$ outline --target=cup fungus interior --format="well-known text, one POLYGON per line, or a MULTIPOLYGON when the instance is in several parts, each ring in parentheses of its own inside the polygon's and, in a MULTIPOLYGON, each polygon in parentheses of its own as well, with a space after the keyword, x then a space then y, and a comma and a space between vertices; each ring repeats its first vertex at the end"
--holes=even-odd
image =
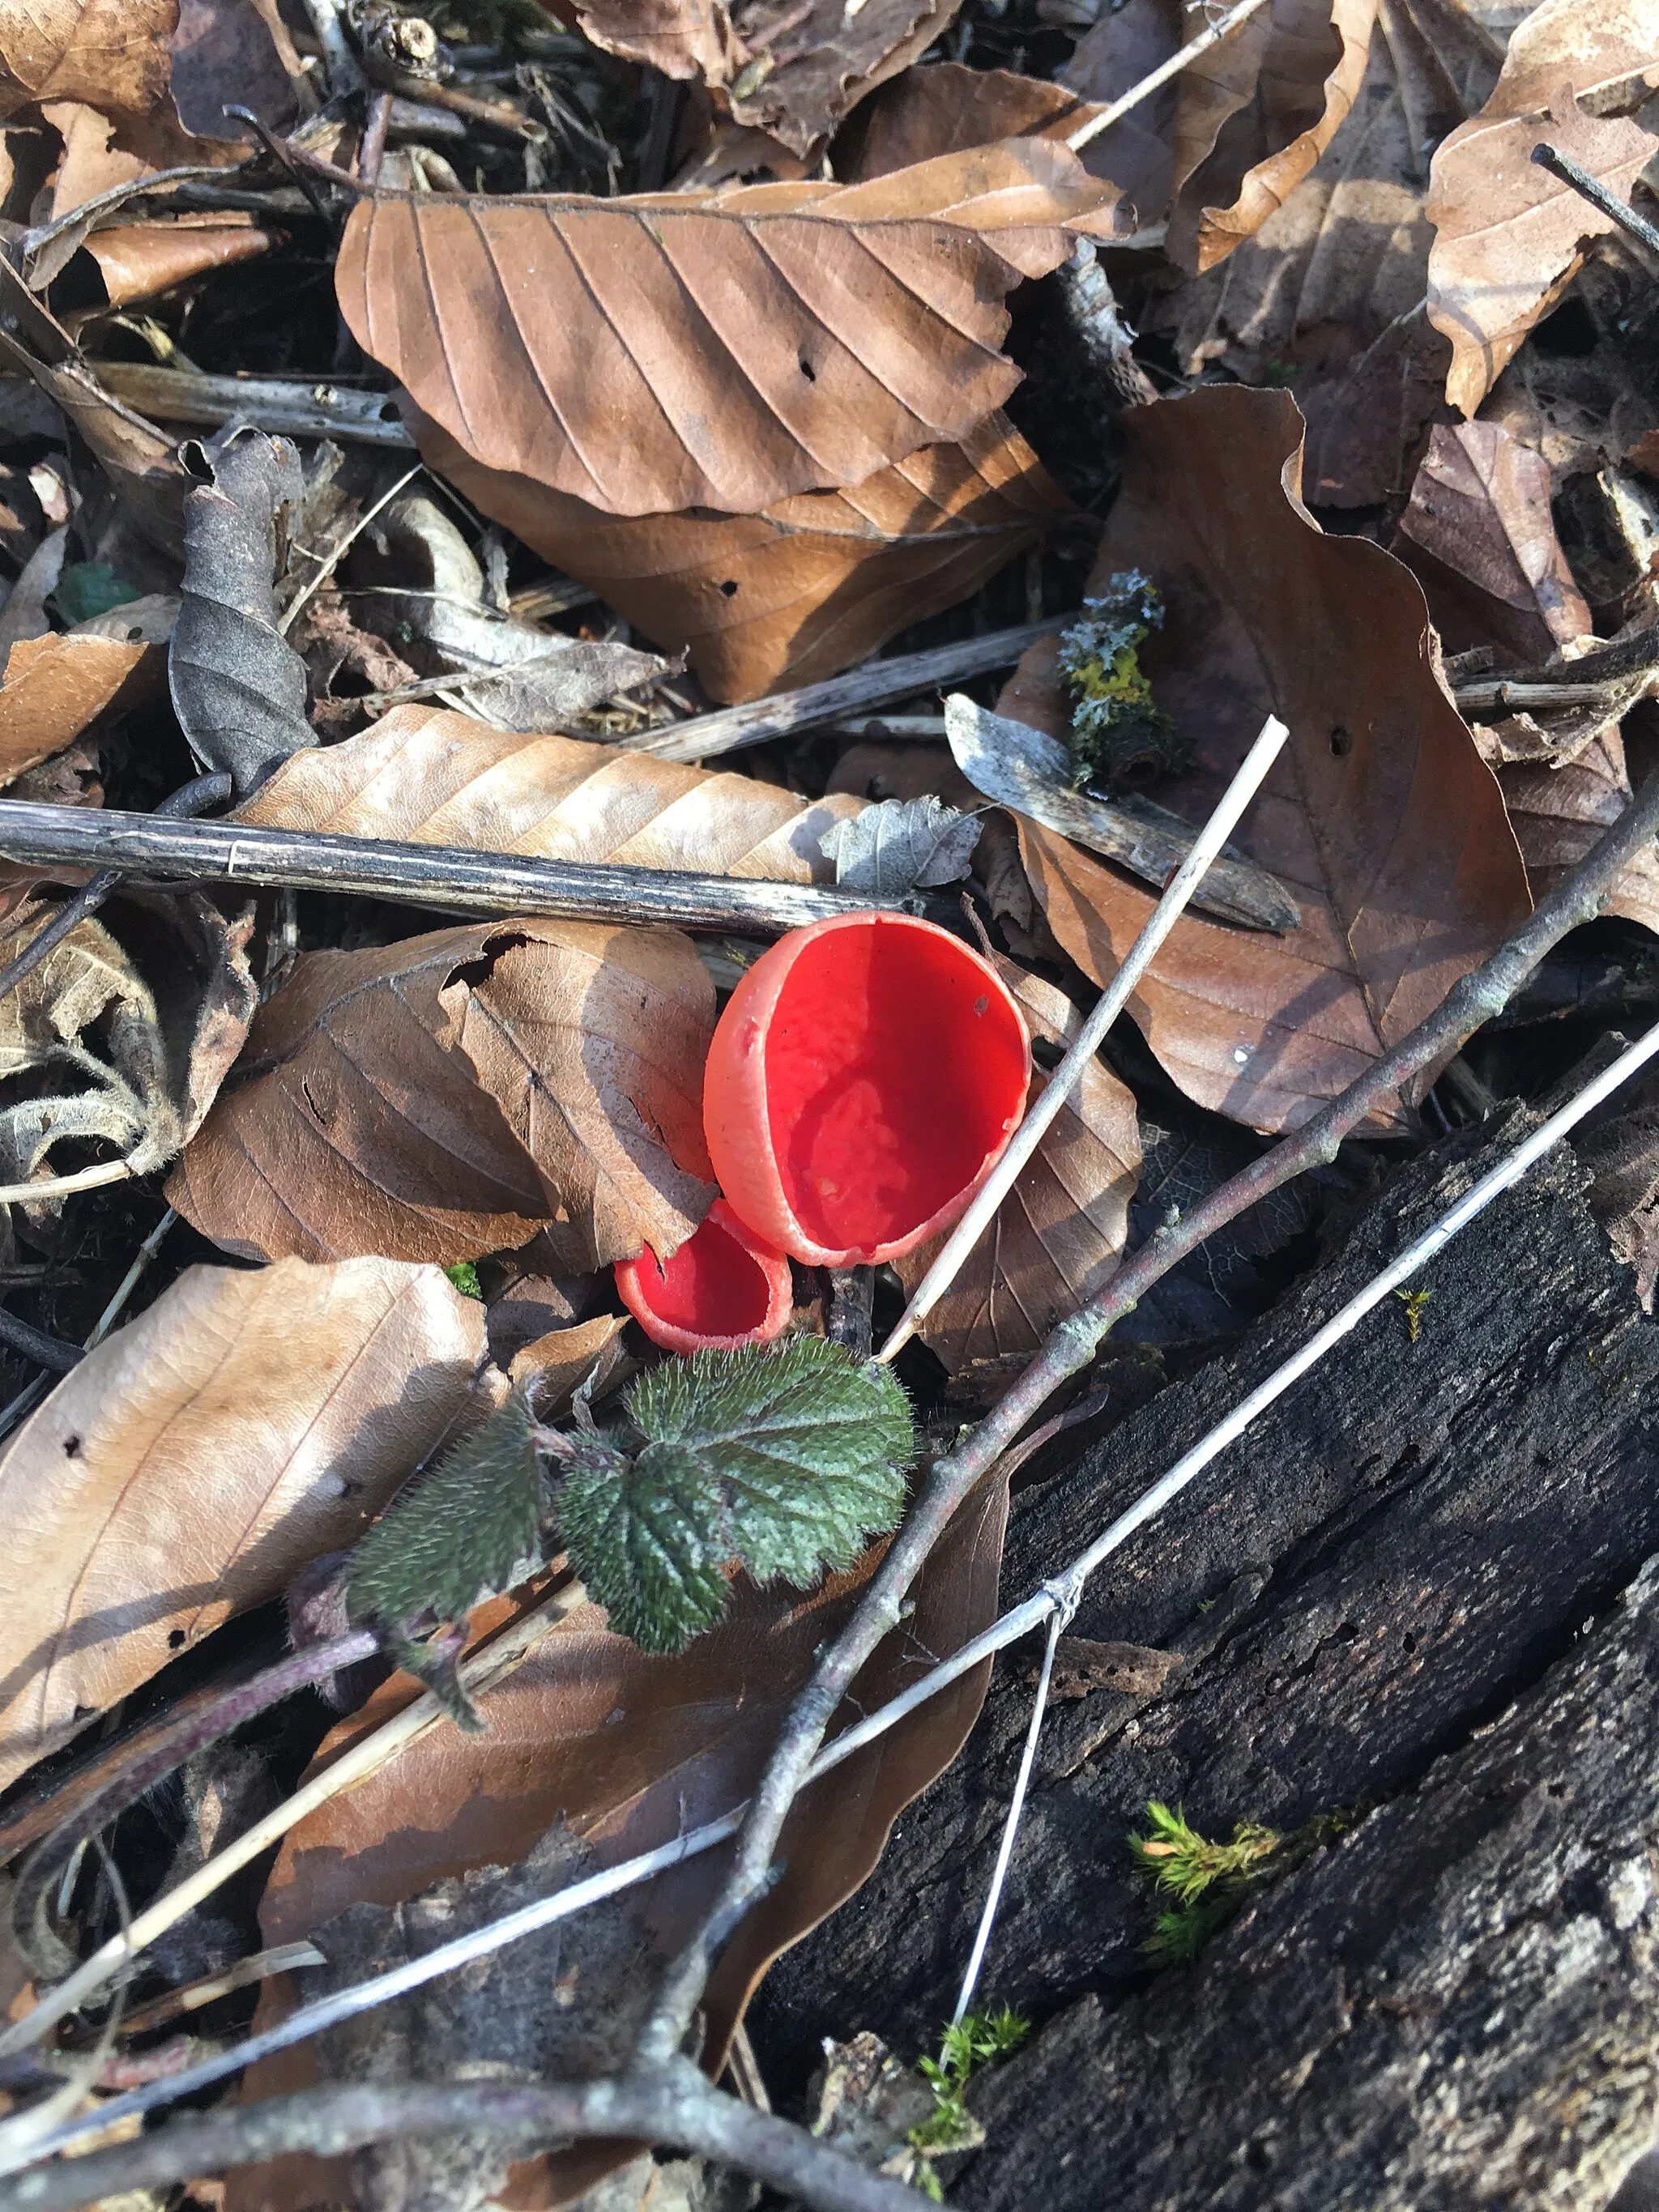
POLYGON ((831 930, 802 948, 781 987, 766 1033, 766 1091, 769 1133, 787 1201, 800 1226, 823 1249, 873 1250, 908 1235, 975 1183, 991 1153, 1000 1150, 1024 1104, 1029 1074, 1027 1038, 1003 993, 988 989, 985 967, 944 933, 876 921, 867 927, 831 930))
POLYGON ((641 1291, 654 1316, 672 1328, 712 1338, 743 1337, 766 1326, 769 1317, 772 1286, 759 1261, 720 1220, 718 1206, 665 1263, 647 1253, 637 1265, 641 1291))

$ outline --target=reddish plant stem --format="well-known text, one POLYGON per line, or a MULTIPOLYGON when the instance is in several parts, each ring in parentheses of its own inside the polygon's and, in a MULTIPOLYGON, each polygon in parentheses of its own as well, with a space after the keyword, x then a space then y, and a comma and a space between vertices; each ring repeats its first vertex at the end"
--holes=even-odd
POLYGON ((850 1620, 823 1656, 782 1727, 750 1806, 724 1887, 696 1932, 669 1970, 636 2045, 642 2060, 659 2063, 681 2047, 717 1955, 736 1925, 769 1884, 778 1837, 831 1720, 860 1668, 900 1621, 905 1595, 957 1509, 1060 1385, 1090 1363, 1109 1329, 1176 1264, 1273 1190, 1334 1157, 1344 1138, 1415 1077, 1450 1055, 1484 1023, 1499 1012, 1539 963, 1570 931, 1597 917, 1615 878, 1659 835, 1659 772, 1655 772, 1622 817, 1517 931, 1485 963, 1457 982, 1435 1012, 1300 1128, 1212 1193, 1177 1223, 1162 1229, 1125 1262, 1098 1297, 1056 1328, 1018 1382, 956 1450, 934 1463, 915 1504, 850 1620))
POLYGON ((177 1726, 115 1775, 37 1844, 20 1871, 13 1907, 14 1933, 29 1959, 53 1975, 62 1972, 61 1946, 45 1919, 47 1900, 54 1882, 81 1844, 104 1828, 173 1770, 284 1698, 379 1652, 382 1638, 376 1629, 360 1628, 293 1652, 181 1720, 177 1726))

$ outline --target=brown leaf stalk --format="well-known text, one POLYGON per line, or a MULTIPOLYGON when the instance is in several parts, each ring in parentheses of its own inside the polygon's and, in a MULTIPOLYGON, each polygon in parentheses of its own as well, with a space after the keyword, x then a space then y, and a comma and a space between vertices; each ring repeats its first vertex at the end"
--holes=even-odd
POLYGON ((834 1715, 861 1667, 899 1621, 909 1585, 965 1498, 1062 1382, 1088 1365, 1108 1333, 1177 1261, 1293 1177, 1334 1159, 1344 1138, 1413 1076, 1449 1055, 1504 1006, 1540 962, 1570 931, 1597 917, 1614 879, 1659 834, 1659 773, 1654 774, 1618 823, 1498 950, 1453 988, 1436 1012, 1296 1132, 1218 1188, 1176 1223, 1160 1230, 1119 1270, 1104 1292, 1059 1327, 1006 1395, 954 1451, 934 1462, 918 1498, 851 1620, 829 1648, 784 1724, 750 1805, 726 1883, 697 1931, 669 1970, 636 2045, 642 2062, 660 2063, 680 2048, 718 1952, 750 1905, 769 1886, 774 1852, 786 1819, 834 1715))
POLYGON ((811 2137, 804 2130, 713 2089, 684 2061, 669 2069, 589 2082, 508 2086, 493 2083, 331 2087, 172 2122, 166 2129, 108 2148, 27 2171, 0 2183, 0 2212, 58 2212, 137 2189, 162 2189, 195 2176, 298 2152, 328 2157, 398 2137, 486 2129, 495 2141, 530 2149, 562 2137, 602 2137, 668 2142, 738 2166, 817 2212, 915 2212, 915 2193, 811 2137))

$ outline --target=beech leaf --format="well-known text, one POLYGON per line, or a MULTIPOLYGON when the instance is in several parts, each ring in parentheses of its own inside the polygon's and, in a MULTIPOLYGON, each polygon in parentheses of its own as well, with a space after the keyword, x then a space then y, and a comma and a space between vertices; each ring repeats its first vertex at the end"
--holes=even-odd
POLYGON ((860 811, 860 801, 842 793, 814 802, 750 776, 704 769, 556 734, 520 735, 452 711, 402 705, 354 738, 292 758, 237 813, 249 823, 519 853, 539 858, 620 864, 798 883, 834 881, 821 840, 836 822, 860 811))
POLYGON ((259 1011, 237 1075, 189 1146, 168 1188, 173 1203, 205 1235, 245 1255, 329 1259, 364 1252, 449 1263, 526 1243, 544 1224, 562 1268, 584 1273, 651 1246, 666 1255, 693 1232, 711 1199, 701 1126, 701 1074, 714 1024, 714 989, 690 940, 672 931, 522 921, 459 926, 375 949, 309 954, 259 1011))
POLYGON ((80 102, 96 109, 117 125, 117 143, 145 155, 158 167, 191 158, 191 142, 179 120, 169 91, 171 67, 169 45, 178 18, 178 0, 33 0, 27 7, 9 7, 0 15, 0 122, 32 102, 80 102))
POLYGON ((866 808, 862 813, 837 823, 822 839, 823 849, 834 860, 837 884, 878 896, 898 896, 915 887, 939 886, 967 875, 981 830, 978 817, 946 805, 931 793, 908 801, 891 800, 866 808))
POLYGON ((1109 230, 1115 188, 1095 182, 1064 147, 1016 139, 854 186, 807 183, 609 199, 379 195, 359 201, 346 225, 335 274, 341 311, 364 349, 393 372, 421 409, 484 466, 522 475, 618 515, 702 507, 751 514, 799 491, 857 484, 924 445, 962 439, 1010 394, 1020 372, 996 349, 1008 322, 1000 298, 1021 276, 1046 273, 1072 251, 1071 219, 1109 230))
MULTIPOLYGON (((1498 764, 1496 773, 1535 899, 1543 897, 1571 872, 1632 804, 1632 791, 1621 732, 1605 729, 1560 765, 1541 767, 1516 763, 1498 764)), ((1603 910, 1637 922, 1659 935, 1659 853, 1650 844, 1613 879, 1603 910)))
MULTIPOLYGON (((1039 1347, 1053 1327, 1097 1295, 1115 1271, 1123 1249, 1142 1157, 1134 1095, 1097 1059, 1091 1062, 948 1290, 921 1325, 921 1338, 952 1372, 976 1362, 1027 1356, 1039 1347)), ((1064 1048, 1077 1035, 1081 1018, 1063 992, 998 955, 994 963, 1021 1007, 1033 1037, 1064 1048)), ((943 1236, 896 1262, 907 1296, 915 1291, 945 1242, 943 1236)), ((1031 1100, 1040 1097, 1048 1079, 1036 1072, 1031 1084, 1031 1100)))
MULTIPOLYGON (((1156 698, 1198 746, 1198 769, 1154 793, 1195 828, 1203 822, 1269 711, 1288 723, 1291 738, 1233 840, 1244 856, 1268 868, 1300 908, 1300 925, 1281 934, 1243 933, 1188 913, 1177 922, 1129 1005, 1170 1078, 1195 1102, 1267 1131, 1296 1127, 1441 1003, 1449 985, 1498 945, 1529 910, 1524 873, 1490 772, 1429 664, 1427 614, 1416 580, 1381 548, 1358 538, 1326 537, 1298 501, 1301 419, 1288 395, 1233 386, 1135 408, 1122 417, 1130 446, 1122 487, 1108 522, 1091 586, 1131 567, 1150 574, 1166 597, 1166 624, 1143 648, 1156 698)), ((1152 910, 1153 896, 1045 829, 1021 820, 1021 850, 1051 928, 1072 957, 1103 987, 1152 910)), ((1066 710, 1049 642, 1034 647, 999 702, 1000 712, 1060 734, 1066 710)), ((1436 1070, 1378 1121, 1397 1127, 1436 1070)))
POLYGON ((1613 221, 1530 158, 1534 146, 1547 139, 1625 201, 1659 142, 1628 114, 1604 112, 1602 101, 1638 108, 1650 92, 1659 20, 1654 0, 1544 0, 1515 28, 1497 86, 1480 115, 1450 132, 1433 155, 1428 215, 1437 230, 1428 267, 1429 314, 1454 349, 1445 387, 1447 400, 1471 417, 1534 324, 1554 305, 1583 262, 1585 244, 1615 229, 1613 221))
POLYGON ((349 1589, 353 1614, 398 1627, 430 1613, 440 1623, 460 1620, 477 1604, 526 1579, 542 1562, 543 1486, 532 1416, 522 1395, 518 1393, 393 1502, 386 1513, 356 1549, 349 1569, 349 1589))
POLYGON ((605 1606, 612 1628, 649 1652, 674 1653, 716 1621, 724 1611, 729 1593, 721 1565, 731 1553, 720 1484, 701 1455, 672 1443, 649 1443, 637 1458, 573 1467, 561 1487, 559 1503, 560 1528, 575 1569, 595 1599, 605 1606))
POLYGON ((8 1783, 232 1615, 277 1595, 303 1565, 356 1539, 380 1504, 441 1437, 464 1403, 483 1345, 483 1310, 456 1294, 437 1269, 364 1259, 327 1268, 287 1261, 255 1272, 194 1267, 64 1379, 0 1457, 0 1518, 6 1529, 9 1600, 0 1626, 0 1667, 9 1687, 0 1708, 0 1783, 8 1783))
POLYGON ((713 698, 737 702, 826 678, 872 654, 900 629, 966 599, 1053 524, 1075 511, 1028 446, 998 410, 955 445, 928 445, 848 489, 803 493, 773 503, 759 514, 676 514, 618 518, 525 477, 481 466, 441 426, 404 406, 426 461, 477 507, 561 569, 592 587, 644 635, 667 649, 682 649, 713 698))
POLYGON ((1534 664, 1592 630, 1591 614, 1559 543, 1551 510, 1551 471, 1541 454, 1522 444, 1499 423, 1479 422, 1434 428, 1400 526, 1395 549, 1422 580, 1445 653, 1452 655, 1484 644, 1496 647, 1505 663, 1534 664))

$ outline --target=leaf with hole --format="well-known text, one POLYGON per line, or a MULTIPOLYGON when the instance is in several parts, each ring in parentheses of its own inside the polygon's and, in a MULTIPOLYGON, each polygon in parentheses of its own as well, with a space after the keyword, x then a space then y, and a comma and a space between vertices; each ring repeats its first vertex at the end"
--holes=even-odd
POLYGON ((934 161, 859 186, 807 183, 601 200, 380 195, 360 201, 348 221, 335 275, 342 313, 364 349, 398 377, 417 405, 484 466, 527 477, 617 515, 656 514, 696 506, 752 514, 799 492, 857 484, 924 445, 961 440, 1008 396, 1020 374, 997 349, 1007 324, 1005 292, 1066 258, 1073 223, 1110 231, 1115 189, 1091 180, 1066 149, 1017 140, 934 161))
POLYGON ((690 941, 676 932, 525 921, 462 926, 374 949, 308 954, 258 1013, 237 1075, 187 1150, 168 1188, 173 1202, 204 1235, 246 1256, 331 1259, 363 1252, 448 1263, 525 1243, 544 1225, 562 1268, 583 1273, 651 1246, 668 1254, 693 1232, 711 1200, 700 1114, 702 1072, 714 1025, 714 989, 690 941))

